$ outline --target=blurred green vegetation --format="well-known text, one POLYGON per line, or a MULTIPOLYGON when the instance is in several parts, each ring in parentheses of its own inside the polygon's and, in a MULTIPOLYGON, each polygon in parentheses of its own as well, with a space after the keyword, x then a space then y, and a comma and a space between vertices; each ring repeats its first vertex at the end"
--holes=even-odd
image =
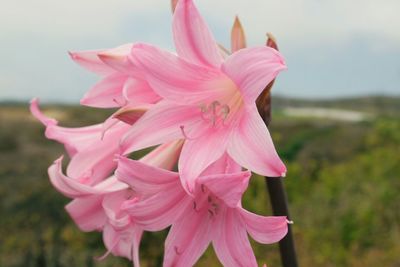
MULTIPOLYGON (((400 266, 400 119, 400 99, 372 98, 318 102, 279 99, 275 103, 275 115, 270 128, 277 149, 287 165, 288 173, 284 181, 290 203, 291 219, 295 222, 293 228, 300 266, 363 266, 400 266), (371 120, 354 123, 308 118, 297 119, 283 116, 280 110, 286 106, 321 106, 367 111, 376 115, 371 120)), ((0 110, 0 266, 100 266, 132 266, 127 260, 111 256, 99 263, 92 258, 105 252, 100 233, 82 233, 77 229, 63 209, 68 200, 53 189, 48 181, 47 168, 63 151, 62 146, 43 137, 43 126, 31 117, 26 105, 1 105, 0 110)), ((111 112, 71 106, 46 106, 46 111, 60 120, 63 125, 76 126, 100 122, 111 112)), ((249 210, 266 215, 271 215, 264 178, 254 176, 242 204, 249 210)), ((161 266, 164 239, 168 231, 157 233, 145 233, 141 248, 142 266, 161 266)), ((260 264, 266 262, 270 266, 281 267, 277 245, 262 245, 252 242, 260 264)), ((213 251, 210 247, 197 266, 220 266, 213 251)))

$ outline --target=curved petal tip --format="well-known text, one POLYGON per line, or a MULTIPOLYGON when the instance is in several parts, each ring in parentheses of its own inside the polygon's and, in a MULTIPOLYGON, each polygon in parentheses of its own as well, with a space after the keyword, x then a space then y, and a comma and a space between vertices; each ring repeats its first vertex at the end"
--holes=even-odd
POLYGON ((39 108, 39 102, 38 98, 33 98, 30 102, 30 110, 31 114, 45 126, 53 125, 57 125, 58 121, 52 118, 50 118, 44 115, 39 108))

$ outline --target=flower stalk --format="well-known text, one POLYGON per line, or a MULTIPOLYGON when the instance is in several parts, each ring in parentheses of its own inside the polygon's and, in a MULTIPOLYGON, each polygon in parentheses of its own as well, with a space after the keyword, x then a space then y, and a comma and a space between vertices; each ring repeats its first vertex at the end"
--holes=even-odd
MULTIPOLYGON (((286 216, 290 221, 289 208, 286 191, 285 190, 282 179, 274 177, 265 177, 267 190, 269 194, 272 210, 274 216, 286 216)), ((289 223, 288 228, 288 234, 279 242, 279 246, 282 265, 284 267, 296 267, 298 266, 292 230, 292 227, 289 223)), ((272 119, 271 110, 271 90, 275 80, 272 80, 256 100, 258 110, 267 127, 270 125, 272 119)), ((275 39, 272 34, 268 33, 267 36, 267 41, 266 45, 275 49, 279 50, 275 39)))

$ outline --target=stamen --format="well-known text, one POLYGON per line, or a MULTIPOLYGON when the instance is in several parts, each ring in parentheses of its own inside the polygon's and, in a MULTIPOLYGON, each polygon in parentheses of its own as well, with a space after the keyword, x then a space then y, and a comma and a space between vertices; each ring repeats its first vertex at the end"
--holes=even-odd
POLYGON ((98 257, 94 257, 94 258, 96 261, 100 261, 104 260, 107 256, 111 254, 113 249, 117 246, 120 240, 120 239, 121 238, 117 237, 112 245, 111 248, 106 251, 103 255, 98 257))
POLYGON ((221 105, 222 104, 218 101, 213 101, 210 105, 213 112, 215 115, 216 107, 221 105))
POLYGON ((193 140, 196 138, 192 138, 187 135, 184 129, 184 127, 182 124, 180 127, 182 134, 183 135, 185 139, 189 140, 193 140))
POLYGON ((213 101, 210 105, 212 111, 212 115, 211 120, 213 126, 217 125, 216 124, 217 119, 218 119, 216 107, 221 105, 219 101, 213 101))
POLYGON ((119 101, 115 98, 113 98, 113 103, 114 101, 117 105, 122 106, 123 106, 127 103, 126 102, 125 100, 124 103, 120 101, 119 101))
POLYGON ((291 220, 287 220, 287 223, 289 224, 293 224, 295 223, 291 220))
POLYGON ((231 107, 227 104, 222 104, 218 101, 216 100, 212 102, 207 106, 206 104, 200 104, 199 107, 201 112, 201 116, 204 121, 211 123, 214 127, 216 126, 220 123, 224 124, 228 116, 231 112, 231 107))
POLYGON ((230 112, 230 108, 229 106, 225 104, 225 106, 224 104, 221 108, 221 113, 223 117, 223 121, 225 121, 230 112))

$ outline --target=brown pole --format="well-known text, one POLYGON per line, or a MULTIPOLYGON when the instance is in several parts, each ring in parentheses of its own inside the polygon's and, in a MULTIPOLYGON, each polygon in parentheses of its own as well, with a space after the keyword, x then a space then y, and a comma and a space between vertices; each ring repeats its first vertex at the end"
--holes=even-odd
MULTIPOLYGON (((287 216, 289 221, 290 218, 287 198, 282 178, 280 177, 265 177, 266 185, 268 191, 274 216, 287 216)), ((279 246, 282 265, 284 267, 298 267, 292 231, 292 226, 289 224, 287 235, 279 242, 279 246)), ((258 110, 266 125, 268 127, 271 121, 271 89, 275 81, 272 81, 264 90, 257 100, 257 104, 258 110)), ((268 38, 267 42, 267 46, 271 47, 278 50, 278 48, 275 39, 271 34, 267 34, 268 38)))

